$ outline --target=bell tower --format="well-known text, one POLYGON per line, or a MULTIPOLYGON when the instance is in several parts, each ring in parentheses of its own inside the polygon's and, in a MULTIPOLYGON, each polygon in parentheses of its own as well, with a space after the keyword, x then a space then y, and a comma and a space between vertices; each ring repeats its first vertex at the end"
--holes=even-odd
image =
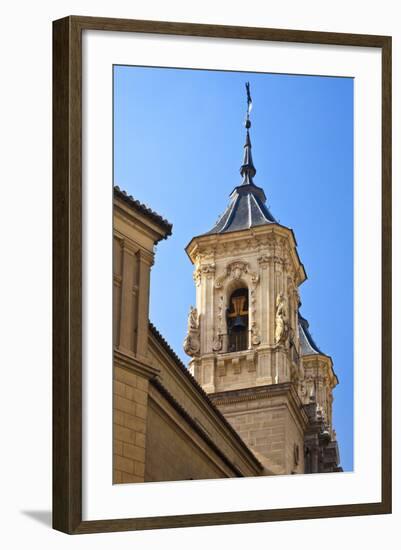
POLYGON ((300 301, 298 288, 306 280, 306 274, 298 254, 296 240, 292 230, 278 223, 267 207, 265 192, 254 183, 256 172, 252 156, 250 111, 252 104, 249 86, 247 82, 247 110, 245 126, 246 130, 243 161, 240 170, 242 181, 231 191, 229 205, 211 230, 193 238, 185 249, 194 267, 194 279, 196 287, 196 307, 191 309, 188 321, 188 330, 183 349, 191 356, 190 369, 196 379, 264 465, 268 474, 303 473, 305 469, 304 454, 304 437, 307 430, 308 416, 303 406, 309 397, 302 398, 299 388, 305 389, 305 374, 301 358, 300 323, 299 309, 300 301))

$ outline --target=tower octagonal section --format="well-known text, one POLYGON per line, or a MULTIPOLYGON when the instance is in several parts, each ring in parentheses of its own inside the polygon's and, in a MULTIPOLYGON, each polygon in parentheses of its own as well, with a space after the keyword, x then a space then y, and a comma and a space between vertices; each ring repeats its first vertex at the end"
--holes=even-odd
POLYGON ((194 266, 194 278, 196 289, 197 333, 195 338, 198 344, 189 365, 195 377, 207 392, 224 391, 243 387, 291 381, 300 367, 299 360, 300 353, 298 324, 299 286, 307 277, 297 252, 293 231, 274 222, 239 231, 206 234, 193 238, 185 249, 194 266))

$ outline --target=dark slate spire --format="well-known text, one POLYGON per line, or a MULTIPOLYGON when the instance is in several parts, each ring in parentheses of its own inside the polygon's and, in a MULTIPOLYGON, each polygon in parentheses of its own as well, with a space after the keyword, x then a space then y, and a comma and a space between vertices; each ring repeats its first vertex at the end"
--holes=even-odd
POLYGON ((318 354, 325 355, 318 347, 314 341, 310 332, 309 331, 309 324, 307 320, 301 315, 298 310, 299 329, 299 333, 300 349, 302 356, 307 355, 311 355, 318 354))
POLYGON ((252 149, 249 131, 247 128, 245 145, 244 146, 244 154, 243 163, 240 169, 240 173, 243 179, 242 184, 243 185, 249 184, 253 183, 253 178, 256 173, 256 169, 253 164, 252 153, 251 149, 252 149))
POLYGON ((246 133, 243 162, 240 168, 240 173, 242 177, 242 183, 234 188, 230 196, 230 202, 224 213, 221 215, 216 224, 207 234, 237 231, 253 227, 277 222, 269 211, 266 205, 266 197, 263 189, 254 184, 253 179, 256 173, 256 169, 253 163, 252 152, 252 148, 249 129, 251 128, 250 113, 252 106, 252 102, 249 83, 246 83, 247 99, 247 110, 245 123, 246 133))

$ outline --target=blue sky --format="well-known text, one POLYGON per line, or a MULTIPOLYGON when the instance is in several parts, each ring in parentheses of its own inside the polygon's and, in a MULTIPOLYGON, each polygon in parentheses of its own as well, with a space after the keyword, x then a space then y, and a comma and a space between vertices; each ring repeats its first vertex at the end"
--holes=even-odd
POLYGON ((334 392, 334 424, 339 441, 342 465, 345 471, 353 470, 353 79, 346 78, 116 66, 114 70, 114 183, 173 223, 173 235, 158 244, 155 264, 152 268, 150 318, 185 363, 189 361, 182 349, 189 307, 195 304, 195 288, 192 277, 192 266, 184 249, 192 237, 209 230, 226 207, 230 191, 242 181, 239 174, 245 135, 244 124, 246 104, 245 82, 250 80, 253 103, 251 136, 253 157, 257 172, 254 183, 264 188, 270 210, 280 223, 293 229, 298 243, 298 251, 309 278, 300 288, 303 315, 309 320, 312 334, 319 347, 333 358, 335 370, 340 382, 334 392))

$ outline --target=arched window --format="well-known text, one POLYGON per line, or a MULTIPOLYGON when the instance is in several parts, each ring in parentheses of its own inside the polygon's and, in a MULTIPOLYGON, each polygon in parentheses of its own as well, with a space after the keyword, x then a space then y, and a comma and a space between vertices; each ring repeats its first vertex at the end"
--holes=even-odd
POLYGON ((228 352, 240 351, 248 349, 248 328, 249 324, 248 303, 248 288, 240 288, 231 293, 229 304, 227 312, 228 344, 228 352))

